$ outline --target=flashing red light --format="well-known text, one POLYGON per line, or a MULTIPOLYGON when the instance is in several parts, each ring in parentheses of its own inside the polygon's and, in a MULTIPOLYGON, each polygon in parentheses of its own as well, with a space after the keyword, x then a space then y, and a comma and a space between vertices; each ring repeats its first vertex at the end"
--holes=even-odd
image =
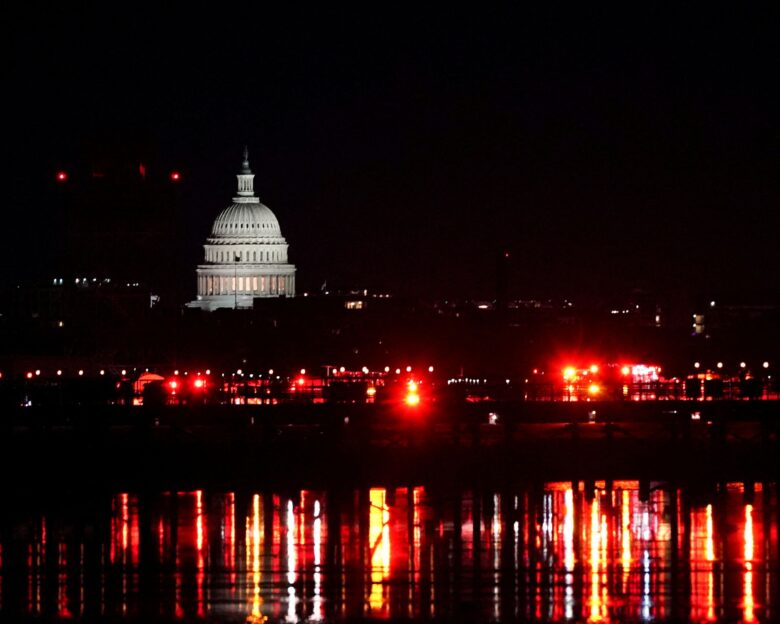
POLYGON ((631 370, 629 366, 623 366, 621 369, 621 373, 623 376, 627 376, 630 374, 631 370))
POLYGON ((67 172, 63 171, 59 171, 56 175, 56 180, 59 182, 63 182, 67 181, 68 177, 68 176, 67 172))
POLYGON ((28 379, 32 379, 33 375, 33 373, 31 372, 27 372, 26 377, 28 379))
POLYGON ((193 383, 194 387, 197 389, 203 389, 205 386, 205 380, 204 380, 200 378, 196 378, 193 383))
POLYGON ((172 390, 175 390, 178 386, 178 382, 174 380, 173 380, 169 382, 169 385, 172 390))
POLYGON ((180 173, 177 171, 173 171, 170 173, 170 177, 171 181, 176 182, 180 181, 181 177, 180 173))
POLYGON ((300 377, 297 381, 297 382, 299 386, 303 386, 305 383, 305 379, 304 377, 300 377))
POLYGON ((410 391, 405 398, 405 402, 408 406, 413 407, 417 406, 420 402, 420 396, 416 392, 410 391))

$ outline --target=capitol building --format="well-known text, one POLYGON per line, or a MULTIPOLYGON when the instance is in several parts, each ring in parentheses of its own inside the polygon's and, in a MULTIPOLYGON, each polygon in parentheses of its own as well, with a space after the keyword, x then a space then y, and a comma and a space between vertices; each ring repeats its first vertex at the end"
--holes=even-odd
POLYGON ((221 308, 252 308, 254 298, 291 297, 295 295, 295 266, 288 263, 288 244, 282 235, 278 220, 272 211, 259 200, 253 189, 254 175, 249 167, 248 153, 245 147, 242 168, 237 176, 238 190, 232 204, 223 210, 216 219, 204 246, 204 263, 197 266, 197 299, 187 304, 188 307, 211 311, 221 308))

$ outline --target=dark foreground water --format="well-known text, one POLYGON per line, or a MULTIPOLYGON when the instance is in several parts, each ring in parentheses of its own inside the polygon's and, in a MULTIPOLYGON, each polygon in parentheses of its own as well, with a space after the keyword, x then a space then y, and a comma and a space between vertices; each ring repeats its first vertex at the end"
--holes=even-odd
POLYGON ((775 483, 724 483, 693 487, 618 482, 546 483, 523 489, 436 491, 424 486, 313 491, 208 491, 46 495, 32 491, 3 502, 0 518, 0 614, 3 618, 177 620, 300 622, 349 620, 357 618, 480 621, 570 620, 581 621, 767 621, 780 619, 778 560, 778 497, 775 483))

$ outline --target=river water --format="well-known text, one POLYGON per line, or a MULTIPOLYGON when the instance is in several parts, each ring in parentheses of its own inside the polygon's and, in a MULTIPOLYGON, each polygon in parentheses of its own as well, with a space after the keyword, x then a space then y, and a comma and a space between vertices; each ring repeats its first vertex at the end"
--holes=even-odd
POLYGON ((767 621, 780 619, 778 564, 778 495, 775 483, 727 483, 682 487, 650 482, 539 483, 526 488, 434 490, 424 485, 331 490, 264 490, 39 494, 29 492, 4 503, 0 516, 0 616, 53 619, 204 620, 222 622, 347 621, 361 618, 465 621, 767 621))

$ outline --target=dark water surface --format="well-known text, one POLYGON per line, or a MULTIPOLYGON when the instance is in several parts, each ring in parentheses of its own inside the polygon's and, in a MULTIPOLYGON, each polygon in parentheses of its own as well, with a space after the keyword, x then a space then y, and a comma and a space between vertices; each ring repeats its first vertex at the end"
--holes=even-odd
POLYGON ((4 501, 0 515, 0 617, 174 620, 249 621, 339 621, 357 618, 486 621, 567 620, 584 621, 767 621, 780 619, 778 564, 778 496, 776 483, 726 483, 687 487, 619 481, 587 483, 545 483, 526 488, 437 490, 424 485, 333 490, 256 491, 118 492, 104 495, 27 493, 4 501))

